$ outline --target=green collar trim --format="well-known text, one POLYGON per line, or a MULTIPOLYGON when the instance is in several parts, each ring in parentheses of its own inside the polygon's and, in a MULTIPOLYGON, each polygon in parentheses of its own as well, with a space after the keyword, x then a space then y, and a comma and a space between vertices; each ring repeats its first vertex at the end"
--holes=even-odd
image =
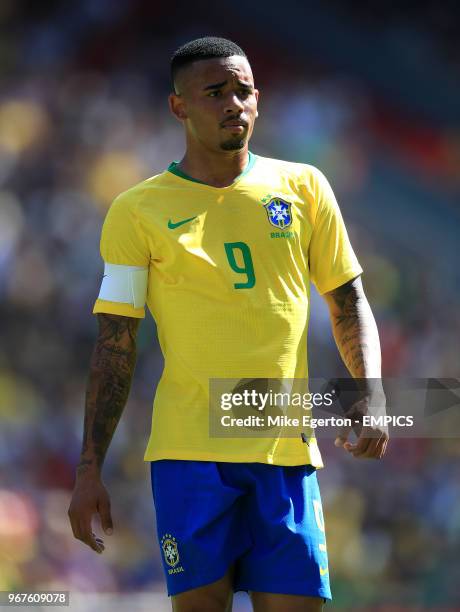
MULTIPOLYGON (((179 161, 174 161, 168 166, 167 170, 173 174, 189 181, 205 185, 210 186, 202 181, 194 178, 188 175, 178 168, 179 161)), ((243 176, 247 175, 254 165, 257 157, 248 150, 248 162, 245 169, 243 171, 238 177, 236 177, 232 185, 239 181, 243 176)))

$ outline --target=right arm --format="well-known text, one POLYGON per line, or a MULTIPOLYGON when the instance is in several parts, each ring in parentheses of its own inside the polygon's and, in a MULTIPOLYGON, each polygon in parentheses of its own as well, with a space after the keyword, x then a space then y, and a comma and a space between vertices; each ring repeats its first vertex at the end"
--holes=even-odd
POLYGON ((89 377, 87 386, 82 449, 76 475, 76 481, 71 503, 68 512, 74 536, 88 545, 97 552, 105 550, 102 540, 95 537, 91 530, 92 515, 99 512, 103 529, 107 533, 111 533, 113 527, 110 511, 110 502, 108 494, 101 480, 101 471, 105 456, 123 411, 128 397, 136 362, 136 338, 140 319, 118 315, 98 314, 99 333, 91 360, 89 377))

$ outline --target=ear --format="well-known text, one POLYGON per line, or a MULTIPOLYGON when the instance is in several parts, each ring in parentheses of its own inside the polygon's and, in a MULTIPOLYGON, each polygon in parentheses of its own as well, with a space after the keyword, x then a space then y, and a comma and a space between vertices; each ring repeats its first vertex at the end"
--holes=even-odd
MULTIPOLYGON (((254 92, 256 99, 257 104, 258 104, 259 98, 259 90, 255 89, 254 92)), ((258 110, 256 110, 255 118, 256 117, 257 119, 258 115, 258 110)))
POLYGON ((171 93, 168 98, 169 107, 172 114, 181 122, 187 119, 187 114, 185 110, 185 104, 181 94, 171 93))

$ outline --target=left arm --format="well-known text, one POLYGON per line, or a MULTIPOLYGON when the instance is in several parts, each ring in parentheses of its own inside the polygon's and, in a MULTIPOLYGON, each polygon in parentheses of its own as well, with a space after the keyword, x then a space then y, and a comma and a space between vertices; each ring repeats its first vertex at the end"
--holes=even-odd
MULTIPOLYGON (((358 277, 331 291, 324 294, 329 310, 333 334, 343 361, 352 376, 359 380, 359 386, 363 397, 350 408, 350 417, 353 419, 370 413, 371 404, 375 406, 375 400, 382 408, 386 405, 381 380, 381 352, 377 326, 362 286, 361 278, 358 277)), ((349 431, 336 438, 336 446, 342 446, 356 457, 367 458, 380 458, 384 455, 388 440, 387 430, 383 427, 362 427, 357 444, 352 444, 347 441, 349 431)))

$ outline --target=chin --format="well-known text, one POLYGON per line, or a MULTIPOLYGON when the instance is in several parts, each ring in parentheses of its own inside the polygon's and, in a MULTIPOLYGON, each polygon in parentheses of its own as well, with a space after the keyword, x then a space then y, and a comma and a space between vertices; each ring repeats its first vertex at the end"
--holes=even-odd
POLYGON ((239 140, 231 140, 224 142, 220 143, 220 147, 221 149, 226 151, 239 150, 245 147, 246 141, 245 139, 241 139, 239 140))

